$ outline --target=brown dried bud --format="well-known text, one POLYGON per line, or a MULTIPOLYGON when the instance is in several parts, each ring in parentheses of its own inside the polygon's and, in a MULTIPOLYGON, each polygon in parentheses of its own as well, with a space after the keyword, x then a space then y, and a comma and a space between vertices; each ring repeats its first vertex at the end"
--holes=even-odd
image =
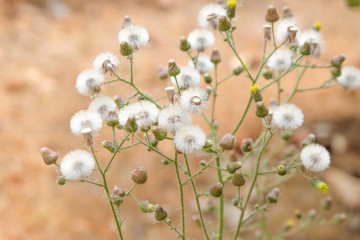
POLYGON ((210 59, 210 60, 212 63, 217 64, 221 62, 221 57, 219 51, 216 49, 215 48, 212 52, 210 59))
POLYGON ((157 221, 161 221, 165 220, 167 216, 167 212, 159 205, 157 205, 159 204, 155 205, 155 218, 157 221))
POLYGON ((218 182, 214 184, 210 187, 210 192, 211 196, 216 197, 220 197, 222 195, 223 191, 223 185, 219 182, 218 182))
POLYGON ((49 148, 45 147, 44 147, 40 149, 41 154, 44 161, 46 165, 50 165, 56 163, 56 162, 58 158, 58 153, 54 151, 49 148))
POLYGON ((240 169, 239 169, 233 174, 232 183, 235 186, 239 186, 237 187, 243 186, 246 182, 246 180, 242 173, 240 169))
POLYGON ((147 172, 145 168, 141 166, 141 167, 136 168, 134 172, 132 174, 132 180, 135 182, 133 183, 140 184, 144 184, 147 180, 147 172))
POLYGON ((275 22, 279 20, 279 16, 276 9, 273 5, 270 5, 266 13, 265 19, 267 22, 271 22, 271 23, 275 22))
POLYGON ((180 72, 180 68, 177 65, 174 60, 170 59, 168 65, 168 73, 169 75, 175 77, 173 76, 177 76, 180 72))
POLYGON ((266 41, 270 41, 271 39, 271 25, 269 24, 265 24, 264 26, 263 24, 264 34, 264 40, 266 41))
POLYGON ((295 43, 296 35, 298 31, 298 28, 294 27, 295 26, 290 26, 287 30, 288 34, 287 39, 290 44, 294 44, 295 43))
POLYGON ((219 145, 225 150, 231 150, 235 145, 236 141, 236 137, 233 135, 229 133, 228 133, 224 135, 220 141, 219 145))

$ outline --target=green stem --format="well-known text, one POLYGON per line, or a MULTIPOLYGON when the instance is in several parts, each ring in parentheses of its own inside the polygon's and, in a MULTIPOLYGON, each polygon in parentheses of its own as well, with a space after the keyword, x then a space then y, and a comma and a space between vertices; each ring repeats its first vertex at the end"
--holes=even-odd
POLYGON ((111 164, 118 152, 121 148, 121 147, 127 139, 129 137, 130 133, 127 133, 127 134, 123 139, 119 146, 118 147, 114 152, 112 157, 106 167, 104 171, 104 175, 107 172, 111 164))
POLYGON ((213 95, 213 101, 211 113, 211 122, 212 126, 214 125, 214 121, 215 121, 214 117, 215 111, 215 106, 217 94, 218 78, 217 80, 218 76, 217 67, 219 65, 215 64, 215 86, 213 90, 214 94, 213 95))
POLYGON ((222 83, 229 79, 233 76, 234 76, 234 73, 232 73, 217 83, 217 87, 218 86, 222 83))
POLYGON ((206 225, 205 225, 202 212, 199 200, 199 198, 195 184, 192 178, 191 170, 190 168, 186 154, 184 154, 184 157, 187 168, 188 174, 189 175, 192 186, 194 193, 196 201, 199 214, 202 227, 203 230, 205 235, 206 239, 209 240, 209 237, 207 231, 206 225))
POLYGON ((108 200, 115 220, 118 231, 119 236, 121 240, 123 240, 123 237, 121 229, 121 224, 116 213, 114 206, 111 200, 111 196, 109 191, 106 178, 105 173, 101 168, 101 167, 97 158, 94 150, 92 146, 91 145, 91 150, 98 168, 101 175, 103 179, 103 187, 107 195, 108 200))
POLYGON ((178 82, 177 78, 178 77, 174 76, 177 87, 179 96, 181 96, 180 88, 178 82))
POLYGON ((129 55, 130 65, 131 79, 131 84, 133 84, 133 79, 134 81, 133 76, 133 53, 131 53, 130 57, 129 55))
POLYGON ((272 21, 271 26, 272 36, 273 40, 274 48, 278 47, 276 45, 275 32, 274 28, 274 24, 272 21))
POLYGON ((162 220, 170 227, 170 229, 175 231, 178 235, 184 239, 185 239, 183 235, 177 230, 175 226, 172 225, 170 221, 165 219, 166 220, 162 220))
POLYGON ((241 118, 237 124, 232 132, 232 135, 234 135, 237 131, 241 125, 244 120, 247 113, 251 104, 253 98, 254 97, 250 96, 246 107, 243 114, 241 118))
MULTIPOLYGON (((224 194, 222 194, 219 198, 219 213, 218 232, 218 240, 221 240, 223 237, 224 218, 224 194)), ((224 183, 221 171, 220 158, 220 156, 219 155, 216 159, 216 165, 218 169, 217 170, 218 180, 223 186, 224 188, 224 183)))
POLYGON ((97 186, 104 187, 104 185, 99 183, 94 182, 87 179, 81 179, 80 182, 86 182, 97 186))
POLYGON ((181 207, 181 213, 182 231, 182 236, 181 236, 183 240, 185 240, 185 219, 184 206, 184 202, 183 185, 180 176, 178 164, 177 154, 175 151, 175 161, 174 163, 176 171, 177 178, 179 186, 180 195, 181 207))
POLYGON ((296 83, 290 95, 286 101, 287 103, 293 98, 296 93, 298 89, 298 84, 299 86, 300 81, 308 68, 304 67, 306 68, 303 68, 301 72, 297 77, 296 83))

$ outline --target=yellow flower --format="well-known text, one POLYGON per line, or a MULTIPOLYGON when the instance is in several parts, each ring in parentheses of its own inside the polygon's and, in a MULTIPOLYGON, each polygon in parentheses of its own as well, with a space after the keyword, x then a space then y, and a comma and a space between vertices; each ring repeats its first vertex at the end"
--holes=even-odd
POLYGON ((319 31, 321 29, 322 25, 322 23, 318 21, 317 20, 314 24, 314 26, 313 26, 315 30, 319 31))
POLYGON ((230 8, 235 8, 237 3, 236 0, 230 0, 227 2, 227 6, 230 8))
POLYGON ((327 184, 318 179, 314 179, 316 178, 312 179, 311 178, 310 182, 313 187, 317 188, 320 192, 325 193, 327 192, 328 188, 327 184))
POLYGON ((294 227, 295 225, 295 221, 292 219, 288 219, 286 223, 289 227, 294 227))
POLYGON ((255 83, 253 85, 249 86, 250 92, 253 94, 255 94, 259 89, 258 85, 255 83))

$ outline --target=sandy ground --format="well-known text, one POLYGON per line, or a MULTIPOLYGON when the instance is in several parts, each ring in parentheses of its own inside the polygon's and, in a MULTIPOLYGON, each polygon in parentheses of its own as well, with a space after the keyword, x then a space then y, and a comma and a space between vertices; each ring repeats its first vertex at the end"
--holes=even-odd
MULTIPOLYGON (((89 100, 79 95, 74 87, 77 75, 83 70, 91 67, 95 56, 105 50, 118 51, 117 35, 121 27, 123 16, 130 15, 135 22, 147 28, 150 34, 151 45, 135 55, 135 79, 141 89, 145 89, 155 97, 163 97, 166 83, 157 79, 156 74, 158 65, 166 65, 169 59, 173 58, 181 65, 187 64, 187 56, 178 50, 178 39, 197 26, 197 15, 202 6, 210 1, 135 0, 103 1, 89 1, 1 0, 0 5, 0 69, 1 73, 0 90, 0 239, 116 239, 115 227, 103 191, 88 184, 71 182, 61 187, 54 182, 60 174, 55 167, 44 166, 38 149, 45 146, 58 150, 61 156, 73 149, 84 146, 82 139, 70 134, 69 121, 74 112, 87 107, 89 100)), ((320 122, 333 129, 324 131, 330 135, 323 138, 324 144, 334 147, 334 135, 348 143, 345 147, 334 151, 332 167, 318 176, 328 181, 330 188, 328 195, 335 197, 334 210, 327 214, 329 218, 336 212, 347 212, 350 217, 346 223, 341 225, 312 227, 294 239, 358 239, 359 227, 358 223, 360 207, 359 128, 360 113, 359 108, 360 90, 349 92, 338 87, 313 93, 302 93, 294 98, 294 103, 300 105, 305 115, 304 132, 318 129, 320 122)), ((321 21, 323 25, 322 33, 326 42, 326 51, 315 63, 326 65, 331 57, 343 53, 347 55, 346 65, 360 66, 360 25, 360 9, 349 9, 339 0, 268 1, 264 0, 257 1, 243 0, 236 19, 237 28, 235 38, 241 56, 250 63, 252 72, 256 71, 262 50, 262 27, 267 6, 272 3, 279 9, 288 4, 298 18, 301 28, 311 28, 313 21, 321 21)), ((131 186, 130 171, 143 164, 149 171, 149 182, 133 191, 138 199, 163 204, 175 226, 179 226, 180 209, 174 168, 160 164, 162 159, 139 146, 135 152, 124 151, 117 157, 109 175, 110 186, 116 185, 125 189, 131 186)), ((281 187, 281 202, 268 211, 271 230, 276 233, 297 208, 305 212, 318 205, 325 196, 310 187, 303 178, 298 177, 281 187)), ((242 74, 226 82, 219 89, 219 108, 216 113, 220 135, 231 131, 245 106, 248 95, 248 81, 242 74)), ((143 215, 132 201, 126 201, 122 207, 124 218, 123 231, 127 239, 174 239, 174 235, 164 223, 157 223, 151 215, 143 215)), ((190 187, 185 188, 189 236, 193 239, 203 239, 201 232, 191 220, 196 211, 190 187)), ((224 61, 220 67, 220 77, 226 77, 231 70, 232 54, 216 32, 216 46, 221 52, 224 61)), ((261 122, 250 115, 236 137, 256 137, 261 130, 261 122)), ((330 76, 328 69, 315 72, 309 69, 300 87, 316 86, 330 76)), ((130 87, 115 84, 104 89, 110 95, 117 94, 126 97, 132 94, 130 87)), ((99 147, 100 140, 112 137, 109 129, 103 129, 98 138, 98 152, 103 165, 111 155, 99 147)), ((197 181, 200 189, 207 189, 215 180, 215 173, 208 178, 200 177, 197 181)), ((129 77, 129 65, 125 58, 121 58, 120 76, 129 77)), ((230 210, 226 224, 231 227, 237 218, 230 210)), ((274 95, 275 87, 264 93, 265 103, 274 95)), ((192 168, 198 169, 198 162, 204 155, 196 155, 192 168)), ((294 85, 294 75, 289 75, 284 85, 294 85)), ((205 126, 200 118, 196 118, 195 123, 205 126)), ((101 179, 95 172, 91 179, 101 179)), ((215 229, 215 222, 207 222, 215 229)), ((263 78, 258 84, 266 84, 263 78)), ((250 240, 254 235, 246 235, 250 240)), ((208 215, 209 221, 214 219, 208 215)))

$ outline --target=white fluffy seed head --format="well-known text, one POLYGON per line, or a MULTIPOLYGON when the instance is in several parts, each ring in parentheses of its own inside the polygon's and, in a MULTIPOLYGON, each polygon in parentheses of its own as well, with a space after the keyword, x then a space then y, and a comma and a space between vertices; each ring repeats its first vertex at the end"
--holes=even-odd
POLYGON ((326 148, 324 146, 317 144, 312 144, 303 148, 301 152, 300 157, 305 168, 306 168, 312 171, 317 172, 322 171, 329 167, 330 163, 330 155, 326 148))
MULTIPOLYGON (((201 74, 208 73, 212 71, 214 67, 214 64, 210 61, 210 57, 207 55, 200 53, 197 60, 196 68, 201 74)), ((194 67, 193 61, 190 60, 189 62, 189 66, 194 67)))
POLYGON ((191 32, 190 33, 187 39, 191 46, 191 48, 196 49, 202 51, 207 48, 211 47, 214 44, 215 40, 213 33, 209 30, 205 29, 196 29, 191 32))
POLYGON ((279 71, 288 69, 291 65, 292 61, 292 52, 288 50, 284 50, 280 49, 281 50, 278 50, 269 58, 267 62, 267 66, 272 70, 276 70, 279 71))
POLYGON ((180 104, 182 108, 188 112, 193 114, 202 112, 208 105, 209 93, 206 91, 202 89, 198 88, 190 88, 182 93, 180 100, 180 104))
POLYGON ((272 124, 276 127, 287 130, 292 130, 300 128, 302 125, 304 120, 304 116, 300 108, 293 104, 283 104, 279 106, 274 110, 272 121, 272 124))
POLYGON ((210 28, 216 29, 219 22, 219 18, 222 16, 226 16, 226 10, 221 5, 215 4, 209 4, 205 6, 200 10, 198 18, 199 25, 202 27, 207 28, 212 27, 210 28))
MULTIPOLYGON (((276 31, 276 39, 281 42, 283 42, 287 40, 288 36, 288 28, 292 26, 297 27, 296 20, 294 17, 287 17, 289 18, 284 18, 280 20, 276 31)), ((298 32, 295 39, 296 43, 298 39, 299 32, 298 32)))
POLYGON ((108 72, 115 72, 119 67, 119 60, 115 54, 111 52, 107 51, 108 52, 104 52, 97 55, 93 63, 93 65, 94 69, 104 74, 108 72))
POLYGON ((143 27, 139 25, 133 24, 128 24, 123 27, 119 33, 118 38, 120 44, 124 42, 127 42, 130 46, 136 50, 141 47, 146 46, 148 45, 149 39, 149 35, 146 29, 143 27))
POLYGON ((323 52, 325 44, 319 31, 318 31, 314 29, 309 29, 301 33, 298 33, 299 37, 298 36, 299 46, 303 46, 305 42, 307 42, 311 44, 311 53, 312 55, 317 57, 318 56, 323 52))
POLYGON ((149 101, 145 100, 141 100, 143 101, 136 102, 128 105, 121 109, 119 113, 119 123, 122 127, 126 127, 125 126, 128 121, 128 119, 135 118, 136 123, 140 129, 149 127, 157 122, 159 111, 155 105, 149 101))
POLYGON ((115 111, 116 109, 116 105, 114 101, 111 97, 107 96, 98 96, 94 98, 89 105, 88 110, 91 111, 97 112, 101 117, 104 120, 108 115, 109 111, 115 111))
POLYGON ((357 68, 352 66, 346 66, 341 69, 341 74, 337 79, 338 82, 343 86, 350 89, 355 89, 360 87, 360 69, 357 68))
POLYGON ((74 114, 70 121, 70 127, 72 132, 77 135, 81 135, 83 130, 87 128, 91 129, 91 131, 93 134, 97 132, 101 129, 102 125, 102 119, 100 115, 97 112, 93 111, 86 110, 82 110, 74 114))
POLYGON ((94 169, 95 163, 94 157, 87 151, 79 149, 70 152, 66 155, 64 156, 60 165, 60 169, 63 176, 68 180, 78 180, 83 179, 89 176, 94 169))
POLYGON ((205 134, 201 128, 197 126, 190 125, 181 128, 177 131, 176 132, 174 138, 174 143, 177 150, 183 153, 187 154, 192 153, 196 150, 201 150, 205 144, 206 139, 206 135, 205 134))
POLYGON ((171 132, 173 133, 180 129, 180 128, 191 124, 192 120, 190 114, 183 109, 180 105, 176 105, 170 104, 172 105, 169 105, 161 111, 159 115, 158 122, 159 126, 166 130, 167 132, 171 132))
POLYGON ((85 96, 90 96, 96 94, 98 94, 101 90, 101 86, 104 81, 103 73, 102 75, 98 70, 92 69, 87 69, 89 70, 85 70, 78 75, 76 82, 76 88, 78 89, 79 93, 85 96))
MULTIPOLYGON (((176 77, 179 87, 183 88, 194 87, 198 86, 200 82, 201 78, 199 71, 194 68, 195 67, 189 66, 181 66, 180 68, 180 72, 176 77)), ((173 85, 177 87, 176 81, 174 77, 171 77, 171 81, 173 85)))

